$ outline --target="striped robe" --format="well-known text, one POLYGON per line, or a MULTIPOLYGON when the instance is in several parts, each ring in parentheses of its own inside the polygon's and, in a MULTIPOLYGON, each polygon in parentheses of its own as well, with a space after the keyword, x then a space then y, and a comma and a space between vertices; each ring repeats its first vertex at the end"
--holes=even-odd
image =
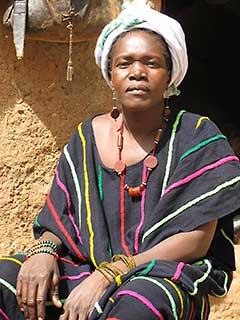
MULTIPOLYGON (((103 166, 98 152, 92 126, 92 119, 82 122, 75 131, 69 143, 65 146, 55 171, 55 176, 44 206, 34 222, 34 234, 37 239, 44 231, 49 230, 57 235, 64 242, 59 263, 61 276, 60 287, 60 297, 64 303, 70 291, 93 272, 102 261, 109 261, 114 254, 136 255, 149 249, 174 234, 191 231, 205 223, 218 219, 217 229, 207 256, 191 264, 186 264, 180 261, 169 261, 153 260, 132 270, 115 280, 97 303, 89 319, 117 319, 121 320, 136 319, 207 319, 209 314, 208 295, 222 297, 228 292, 232 279, 232 272, 235 268, 233 240, 233 230, 232 215, 240 206, 240 168, 239 159, 234 155, 226 138, 212 121, 205 117, 182 110, 175 110, 171 116, 166 130, 157 148, 158 165, 150 175, 147 187, 141 197, 133 199, 125 193, 124 200, 120 201, 120 178, 112 169, 103 166)), ((24 258, 23 254, 1 259, 0 275, 1 291, 0 312, 4 319, 24 319, 15 302, 16 275, 24 258)), ((125 183, 131 186, 139 185, 146 173, 143 160, 126 168, 125 183)), ((48 300, 47 305, 47 319, 58 319, 59 314, 48 300)))

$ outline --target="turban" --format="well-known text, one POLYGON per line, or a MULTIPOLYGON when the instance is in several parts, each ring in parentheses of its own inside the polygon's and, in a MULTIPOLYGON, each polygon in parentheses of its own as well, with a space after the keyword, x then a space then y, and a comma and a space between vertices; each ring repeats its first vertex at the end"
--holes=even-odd
POLYGON ((168 95, 177 95, 180 93, 177 87, 182 81, 186 73, 188 66, 188 59, 185 39, 185 35, 181 26, 178 21, 160 12, 151 8, 147 5, 146 0, 137 0, 124 3, 121 11, 117 18, 113 20, 104 27, 97 41, 95 51, 95 57, 96 63, 101 69, 104 78, 110 87, 109 64, 109 54, 111 51, 112 46, 118 37, 123 33, 136 28, 147 29, 151 30, 162 36, 167 44, 171 55, 172 63, 172 71, 168 91, 168 95))

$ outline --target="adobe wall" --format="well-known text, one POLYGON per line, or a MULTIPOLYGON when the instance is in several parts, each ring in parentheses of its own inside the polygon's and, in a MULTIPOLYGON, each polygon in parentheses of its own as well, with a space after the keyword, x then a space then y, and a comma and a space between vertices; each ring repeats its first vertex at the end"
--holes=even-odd
POLYGON ((17 61, 11 35, 7 34, 0 24, 0 240, 0 255, 22 251, 32 238, 32 233, 31 229, 34 218, 42 206, 53 175, 54 168, 60 153, 65 143, 67 143, 74 129, 79 122, 99 112, 105 111, 111 108, 111 93, 101 76, 100 71, 95 64, 93 53, 95 45, 95 41, 84 42, 74 45, 74 59, 75 77, 73 82, 66 82, 66 66, 68 58, 68 44, 61 44, 27 41, 25 45, 25 56, 23 60, 17 61))

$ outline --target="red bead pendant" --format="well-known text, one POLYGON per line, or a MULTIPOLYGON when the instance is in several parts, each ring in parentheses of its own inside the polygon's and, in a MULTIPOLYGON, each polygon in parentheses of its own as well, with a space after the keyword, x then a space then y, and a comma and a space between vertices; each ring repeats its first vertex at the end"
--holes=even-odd
POLYGON ((124 162, 122 160, 118 160, 118 162, 117 160, 114 166, 114 169, 116 173, 120 175, 121 174, 125 171, 126 166, 124 162))
POLYGON ((152 169, 153 169, 158 165, 158 161, 156 157, 152 155, 149 155, 144 161, 145 164, 147 168, 152 169))
POLYGON ((124 185, 126 186, 124 187, 126 191, 127 191, 129 196, 134 197, 141 197, 142 193, 146 187, 144 184, 142 184, 136 187, 129 187, 128 185, 124 185))

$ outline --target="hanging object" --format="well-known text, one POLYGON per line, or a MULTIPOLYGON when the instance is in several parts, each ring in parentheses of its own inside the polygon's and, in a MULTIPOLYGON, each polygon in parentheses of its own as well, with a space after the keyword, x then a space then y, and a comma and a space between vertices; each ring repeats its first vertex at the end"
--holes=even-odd
POLYGON ((24 48, 25 32, 26 28, 27 8, 27 0, 17 0, 14 2, 13 17, 13 26, 14 42, 16 50, 17 59, 22 59, 24 54, 24 48))

